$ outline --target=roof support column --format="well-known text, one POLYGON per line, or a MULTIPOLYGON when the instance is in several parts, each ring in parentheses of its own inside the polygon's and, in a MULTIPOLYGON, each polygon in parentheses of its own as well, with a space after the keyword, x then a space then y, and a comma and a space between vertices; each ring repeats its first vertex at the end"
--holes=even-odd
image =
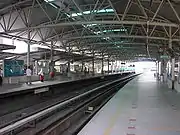
POLYGON ((172 79, 171 77, 172 81, 172 89, 174 89, 175 74, 174 70, 175 68, 175 58, 172 58, 172 66, 171 73, 172 71, 171 75, 172 73, 172 79))
POLYGON ((161 73, 160 73, 162 78, 161 79, 162 82, 164 82, 164 80, 165 74, 164 76, 165 70, 165 62, 162 58, 161 63, 161 73))
MULTIPOLYGON (((175 73, 174 71, 175 67, 175 58, 171 56, 171 75, 172 87, 170 88, 174 89, 175 73)), ((172 49, 172 29, 173 28, 169 27, 169 48, 172 49)))
POLYGON ((53 58, 53 41, 51 41, 51 50, 50 61, 51 65, 50 66, 50 71, 52 72, 54 67, 53 58))
POLYGON ((178 83, 180 83, 180 56, 178 59, 178 83))
POLYGON ((82 64, 81 62, 82 66, 81 68, 82 72, 83 72, 85 68, 84 67, 84 61, 83 57, 84 55, 84 51, 82 51, 82 64))
POLYGON ((116 73, 118 73, 118 69, 117 58, 116 59, 116 73))
POLYGON ((94 69, 95 65, 94 61, 95 57, 94 59, 95 55, 94 51, 93 49, 93 53, 92 64, 92 73, 93 77, 95 74, 95 70, 94 69))
POLYGON ((111 67, 111 71, 113 74, 113 59, 112 62, 111 67))
POLYGON ((50 61, 53 61, 53 41, 51 41, 51 56, 50 61))
POLYGON ((156 73, 158 81, 159 79, 159 59, 156 64, 158 65, 156 65, 157 67, 157 75, 156 73))
POLYGON ((68 51, 68 56, 69 54, 68 59, 68 67, 66 68, 68 68, 67 72, 70 73, 70 53, 71 49, 70 51, 70 46, 69 44, 68 51))
POLYGON ((28 41, 27 45, 28 43, 27 52, 27 67, 30 66, 30 30, 28 30, 28 41))
POLYGON ((102 52, 102 65, 101 74, 104 74, 104 54, 102 52))
POLYGON ((108 66, 108 75, 109 73, 109 64, 110 66, 109 59, 109 54, 108 56, 108 64, 107 62, 108 66))

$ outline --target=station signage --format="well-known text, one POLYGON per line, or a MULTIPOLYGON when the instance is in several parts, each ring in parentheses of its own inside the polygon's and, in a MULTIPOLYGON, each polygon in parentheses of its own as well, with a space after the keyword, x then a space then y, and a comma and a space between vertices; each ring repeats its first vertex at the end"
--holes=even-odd
POLYGON ((163 59, 168 59, 171 58, 167 55, 161 55, 160 58, 163 59))

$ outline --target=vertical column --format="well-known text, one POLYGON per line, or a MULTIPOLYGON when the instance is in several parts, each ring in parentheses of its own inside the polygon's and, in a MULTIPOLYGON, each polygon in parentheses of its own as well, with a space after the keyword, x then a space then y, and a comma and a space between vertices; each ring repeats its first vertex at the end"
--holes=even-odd
POLYGON ((161 74, 160 72, 161 76, 161 81, 164 82, 164 60, 161 60, 161 74))
POLYGON ((104 57, 102 52, 102 65, 101 73, 104 74, 104 58, 103 57, 104 57))
POLYGON ((117 57, 116 60, 116 74, 118 72, 118 68, 117 57))
POLYGON ((175 77, 175 71, 174 73, 175 69, 175 58, 172 58, 172 72, 171 70, 172 74, 172 89, 174 89, 174 85, 175 77))
POLYGON ((51 55, 50 60, 53 61, 53 41, 51 41, 51 55))
POLYGON ((109 73, 109 54, 108 57, 108 64, 107 62, 108 66, 108 75, 109 73))
POLYGON ((159 61, 157 61, 157 79, 159 79, 159 61))
POLYGON ((180 83, 180 56, 178 59, 178 83, 180 83))
POLYGON ((28 30, 28 41, 27 54, 27 67, 30 66, 30 30, 28 30))
POLYGON ((158 74, 158 61, 156 61, 156 78, 158 74))
POLYGON ((113 59, 112 62, 111 67, 111 71, 113 74, 113 59))
POLYGON ((54 67, 53 60, 53 41, 51 41, 51 48, 50 61, 51 65, 50 70, 52 72, 54 67))
MULTIPOLYGON (((82 63, 81 63, 82 65, 81 69, 83 73, 84 71, 84 60, 82 59, 82 63)), ((83 58, 84 55, 84 51, 82 51, 82 57, 83 58)))
MULTIPOLYGON (((174 89, 175 73, 174 74, 175 62, 175 58, 171 56, 171 64, 172 62, 171 71, 171 77, 172 85, 172 89, 174 89)), ((169 27, 169 48, 172 49, 172 29, 173 28, 169 27)))
POLYGON ((92 63, 92 67, 93 77, 95 73, 94 68, 94 61, 95 57, 94 59, 95 56, 94 51, 93 49, 93 54, 92 63))
POLYGON ((68 74, 70 71, 70 53, 71 49, 70 51, 70 46, 69 44, 68 51, 68 56, 69 54, 68 63, 68 74))
POLYGON ((68 72, 70 72, 70 61, 68 61, 68 72))

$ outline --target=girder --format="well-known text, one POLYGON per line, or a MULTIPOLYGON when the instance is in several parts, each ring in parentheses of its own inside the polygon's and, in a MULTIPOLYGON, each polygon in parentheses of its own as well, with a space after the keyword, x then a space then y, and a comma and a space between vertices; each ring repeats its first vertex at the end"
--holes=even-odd
MULTIPOLYGON (((1 9, 0 8, 0 13, 9 10, 8 14, 1 14, 0 23, 0 36, 19 39, 28 42, 27 31, 31 31, 31 38, 30 36, 31 43, 36 43, 41 44, 48 45, 50 41, 54 40, 54 46, 65 49, 69 47, 72 51, 74 47, 78 47, 75 49, 83 50, 87 43, 80 43, 84 40, 89 40, 87 39, 95 40, 90 46, 99 45, 106 53, 110 52, 109 48, 105 50, 107 44, 108 45, 116 46, 116 43, 114 43, 117 39, 120 40, 124 38, 132 40, 128 43, 120 43, 126 45, 137 46, 137 48, 140 46, 144 46, 157 48, 159 46, 163 45, 167 45, 171 40, 172 44, 172 48, 178 48, 180 40, 180 29, 179 25, 180 21, 179 12, 174 5, 173 1, 169 0, 127 0, 125 5, 123 11, 119 11, 122 9, 117 9, 117 5, 121 3, 121 1, 106 0, 91 2, 87 1, 87 5, 83 5, 79 0, 69 0, 68 2, 64 0, 54 1, 49 2, 42 0, 28 0, 20 1, 19 1, 1 9), (43 21, 39 20, 39 24, 29 20, 36 14, 32 13, 38 9, 44 15, 43 21), (173 14, 175 21, 171 21, 171 19, 161 14, 159 10, 162 10, 164 5, 168 6, 168 10, 173 14), (117 32, 115 33, 108 33, 102 32, 107 29, 111 30, 117 27, 127 29, 128 27, 128 31, 124 31, 124 33, 117 32), (108 8, 111 9, 111 13, 99 14, 93 11, 103 10, 108 8), (139 13, 135 13, 129 12, 133 4, 136 5, 139 10, 139 13), (147 6, 147 1, 152 7, 154 3, 157 9, 149 8, 147 6), (32 2, 31 6, 27 7, 27 2, 32 2), (96 42, 96 40, 100 40, 104 40, 104 42, 96 42), (71 41, 75 41, 74 44, 71 45, 71 41), (96 26, 91 26, 92 24, 96 24, 96 26), (56 4, 60 4, 58 8, 56 4), (134 28, 139 27, 138 30, 134 28), (171 29, 171 32, 168 30, 171 29), (74 13, 75 11, 78 13, 74 13), (73 18, 72 12, 74 16, 73 18)), ((92 47, 86 48, 90 50, 93 48, 92 47)), ((154 57, 154 53, 150 52, 154 57)), ((140 53, 137 50, 136 53, 140 53)))
MULTIPOLYGON (((119 25, 123 24, 130 25, 147 25, 147 22, 143 21, 83 21, 85 22, 81 21, 76 21, 78 22, 71 22, 59 23, 53 24, 43 25, 32 27, 27 28, 27 27, 6 31, 8 33, 12 33, 22 31, 31 30, 43 28, 47 28, 62 27, 68 26, 83 25, 93 24, 97 24, 112 25, 110 24, 119 25)), ((174 23, 170 23, 158 22, 149 22, 148 24, 151 26, 159 26, 179 28, 179 25, 174 23)), ((2 31, 0 34, 3 33, 2 31)))

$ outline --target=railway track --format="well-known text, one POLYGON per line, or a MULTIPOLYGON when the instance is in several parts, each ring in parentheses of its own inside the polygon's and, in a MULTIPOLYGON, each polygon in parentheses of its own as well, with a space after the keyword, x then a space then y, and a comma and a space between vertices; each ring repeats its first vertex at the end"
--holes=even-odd
MULTIPOLYGON (((82 88, 77 90, 77 89, 71 91, 67 93, 61 93, 56 95, 52 95, 50 98, 46 98, 42 96, 44 95, 33 95, 37 97, 38 96, 39 98, 35 100, 36 102, 33 101, 33 103, 24 101, 24 103, 22 99, 21 104, 16 103, 18 104, 19 109, 16 109, 12 111, 10 107, 11 107, 6 104, 6 110, 2 110, 7 113, 3 113, 1 110, 0 117, 0 128, 4 127, 8 125, 26 117, 33 114, 45 109, 54 105, 60 103, 73 97, 83 93, 89 90, 104 84, 108 82, 109 81, 104 81, 102 82, 85 87, 87 88, 82 88), (21 106, 23 107, 20 107, 21 106)), ((32 98, 29 99, 32 100, 32 98)))
POLYGON ((96 112, 100 109, 102 105, 106 103, 117 91, 119 87, 123 86, 123 85, 134 77, 135 76, 130 76, 109 82, 106 81, 100 85, 97 85, 93 88, 78 94, 74 96, 57 103, 55 103, 52 105, 46 106, 46 108, 42 109, 37 112, 27 116, 15 121, 15 122, 0 129, 0 134, 3 135, 13 134, 14 135, 25 135, 23 134, 30 135, 50 135, 67 134, 72 134, 76 133, 89 118, 96 112))

